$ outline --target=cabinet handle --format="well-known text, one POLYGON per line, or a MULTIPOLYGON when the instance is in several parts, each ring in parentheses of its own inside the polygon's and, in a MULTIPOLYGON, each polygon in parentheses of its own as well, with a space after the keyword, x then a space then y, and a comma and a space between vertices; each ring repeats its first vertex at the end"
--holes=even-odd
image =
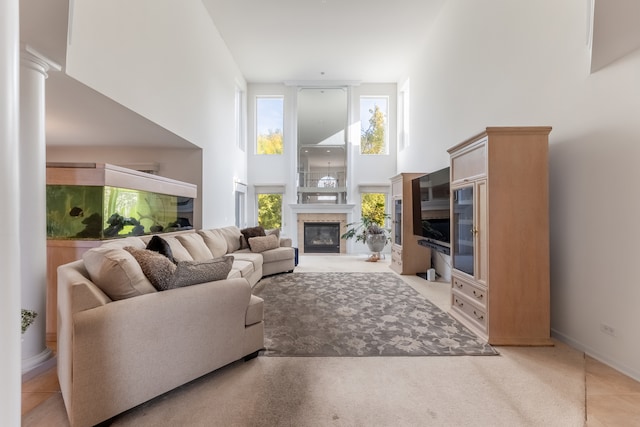
POLYGON ((455 283, 457 287, 461 289, 463 288, 463 284, 460 282, 456 281, 455 283))
POLYGON ((483 320, 484 319, 484 315, 478 315, 475 309, 473 312, 473 313, 475 317, 479 320, 483 320))
POLYGON ((457 298, 455 301, 456 305, 460 306, 458 307, 463 307, 464 304, 459 300, 457 298))
POLYGON ((477 293, 476 290, 473 290, 473 295, 478 299, 482 299, 484 295, 481 293, 477 293))
POLYGON ((477 231, 479 230, 475 227, 472 228, 472 233, 475 235, 477 235, 479 231, 477 231))

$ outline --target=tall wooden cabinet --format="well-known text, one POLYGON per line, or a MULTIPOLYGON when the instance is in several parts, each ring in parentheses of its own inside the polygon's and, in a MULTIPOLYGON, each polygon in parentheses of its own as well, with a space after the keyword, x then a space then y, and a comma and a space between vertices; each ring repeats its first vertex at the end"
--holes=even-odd
POLYGON ((548 137, 551 127, 489 127, 483 132, 449 149, 451 159, 452 279, 452 315, 493 345, 550 345, 548 178, 548 137))
POLYGON ((391 269, 400 274, 408 274, 425 273, 431 265, 431 254, 430 249, 418 244, 418 237, 413 234, 412 182, 413 179, 424 175, 424 173, 401 173, 391 178, 392 195, 392 228, 391 269))

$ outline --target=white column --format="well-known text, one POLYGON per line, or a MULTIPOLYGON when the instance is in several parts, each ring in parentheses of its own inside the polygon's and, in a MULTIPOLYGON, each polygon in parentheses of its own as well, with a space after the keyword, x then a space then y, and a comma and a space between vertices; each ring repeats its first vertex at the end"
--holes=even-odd
POLYGON ((0 238, 0 271, 2 275, 0 282, 0 342, 2 346, 0 353, 0 410, 3 426, 20 426, 21 420, 20 333, 20 250, 19 227, 9 225, 16 224, 19 216, 19 172, 18 168, 19 156, 18 150, 19 142, 19 0, 2 0, 0 4, 0 194, 0 238))
POLYGON ((24 44, 21 51, 20 84, 20 202, 21 272, 22 308, 36 311, 38 315, 35 321, 23 336, 22 349, 22 373, 28 372, 51 357, 51 350, 46 347, 46 299, 47 277, 46 228, 46 156, 45 133, 45 81, 49 68, 60 70, 60 66, 47 59, 29 46, 24 44))

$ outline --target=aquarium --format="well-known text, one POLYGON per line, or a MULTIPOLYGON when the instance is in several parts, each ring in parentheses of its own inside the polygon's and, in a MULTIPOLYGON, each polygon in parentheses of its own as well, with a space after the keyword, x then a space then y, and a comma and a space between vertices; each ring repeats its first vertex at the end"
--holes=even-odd
POLYGON ((46 185, 47 211, 47 239, 108 239, 168 232, 193 228, 193 198, 111 186, 71 185, 46 185))

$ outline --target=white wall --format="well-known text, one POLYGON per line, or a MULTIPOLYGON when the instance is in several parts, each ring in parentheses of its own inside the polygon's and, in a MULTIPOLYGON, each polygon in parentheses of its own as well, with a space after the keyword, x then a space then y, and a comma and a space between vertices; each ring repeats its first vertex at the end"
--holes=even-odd
POLYGON ((640 229, 636 226, 640 203, 634 192, 640 176, 637 160, 640 154, 640 121, 640 51, 636 51, 594 74, 589 74, 588 2, 581 0, 543 0, 534 2, 521 0, 448 0, 442 9, 422 53, 408 74, 411 84, 411 145, 399 154, 399 170, 425 169, 435 170, 448 165, 448 148, 490 126, 517 125, 551 125, 550 146, 550 195, 552 327, 554 335, 640 380, 640 341, 637 331, 640 320, 640 288, 635 277, 640 229), (601 332, 602 322, 614 328, 616 337, 601 332))
MULTIPOLYGON (((170 2, 113 0, 108 2, 71 2, 70 41, 67 52, 67 74, 194 144, 202 149, 202 164, 185 163, 182 167, 202 170, 201 195, 203 228, 234 224, 234 180, 246 182, 246 161, 244 153, 235 145, 234 102, 236 84, 245 90, 246 84, 232 57, 200 0, 170 2)), ((175 158, 176 163, 185 159, 175 158)))

